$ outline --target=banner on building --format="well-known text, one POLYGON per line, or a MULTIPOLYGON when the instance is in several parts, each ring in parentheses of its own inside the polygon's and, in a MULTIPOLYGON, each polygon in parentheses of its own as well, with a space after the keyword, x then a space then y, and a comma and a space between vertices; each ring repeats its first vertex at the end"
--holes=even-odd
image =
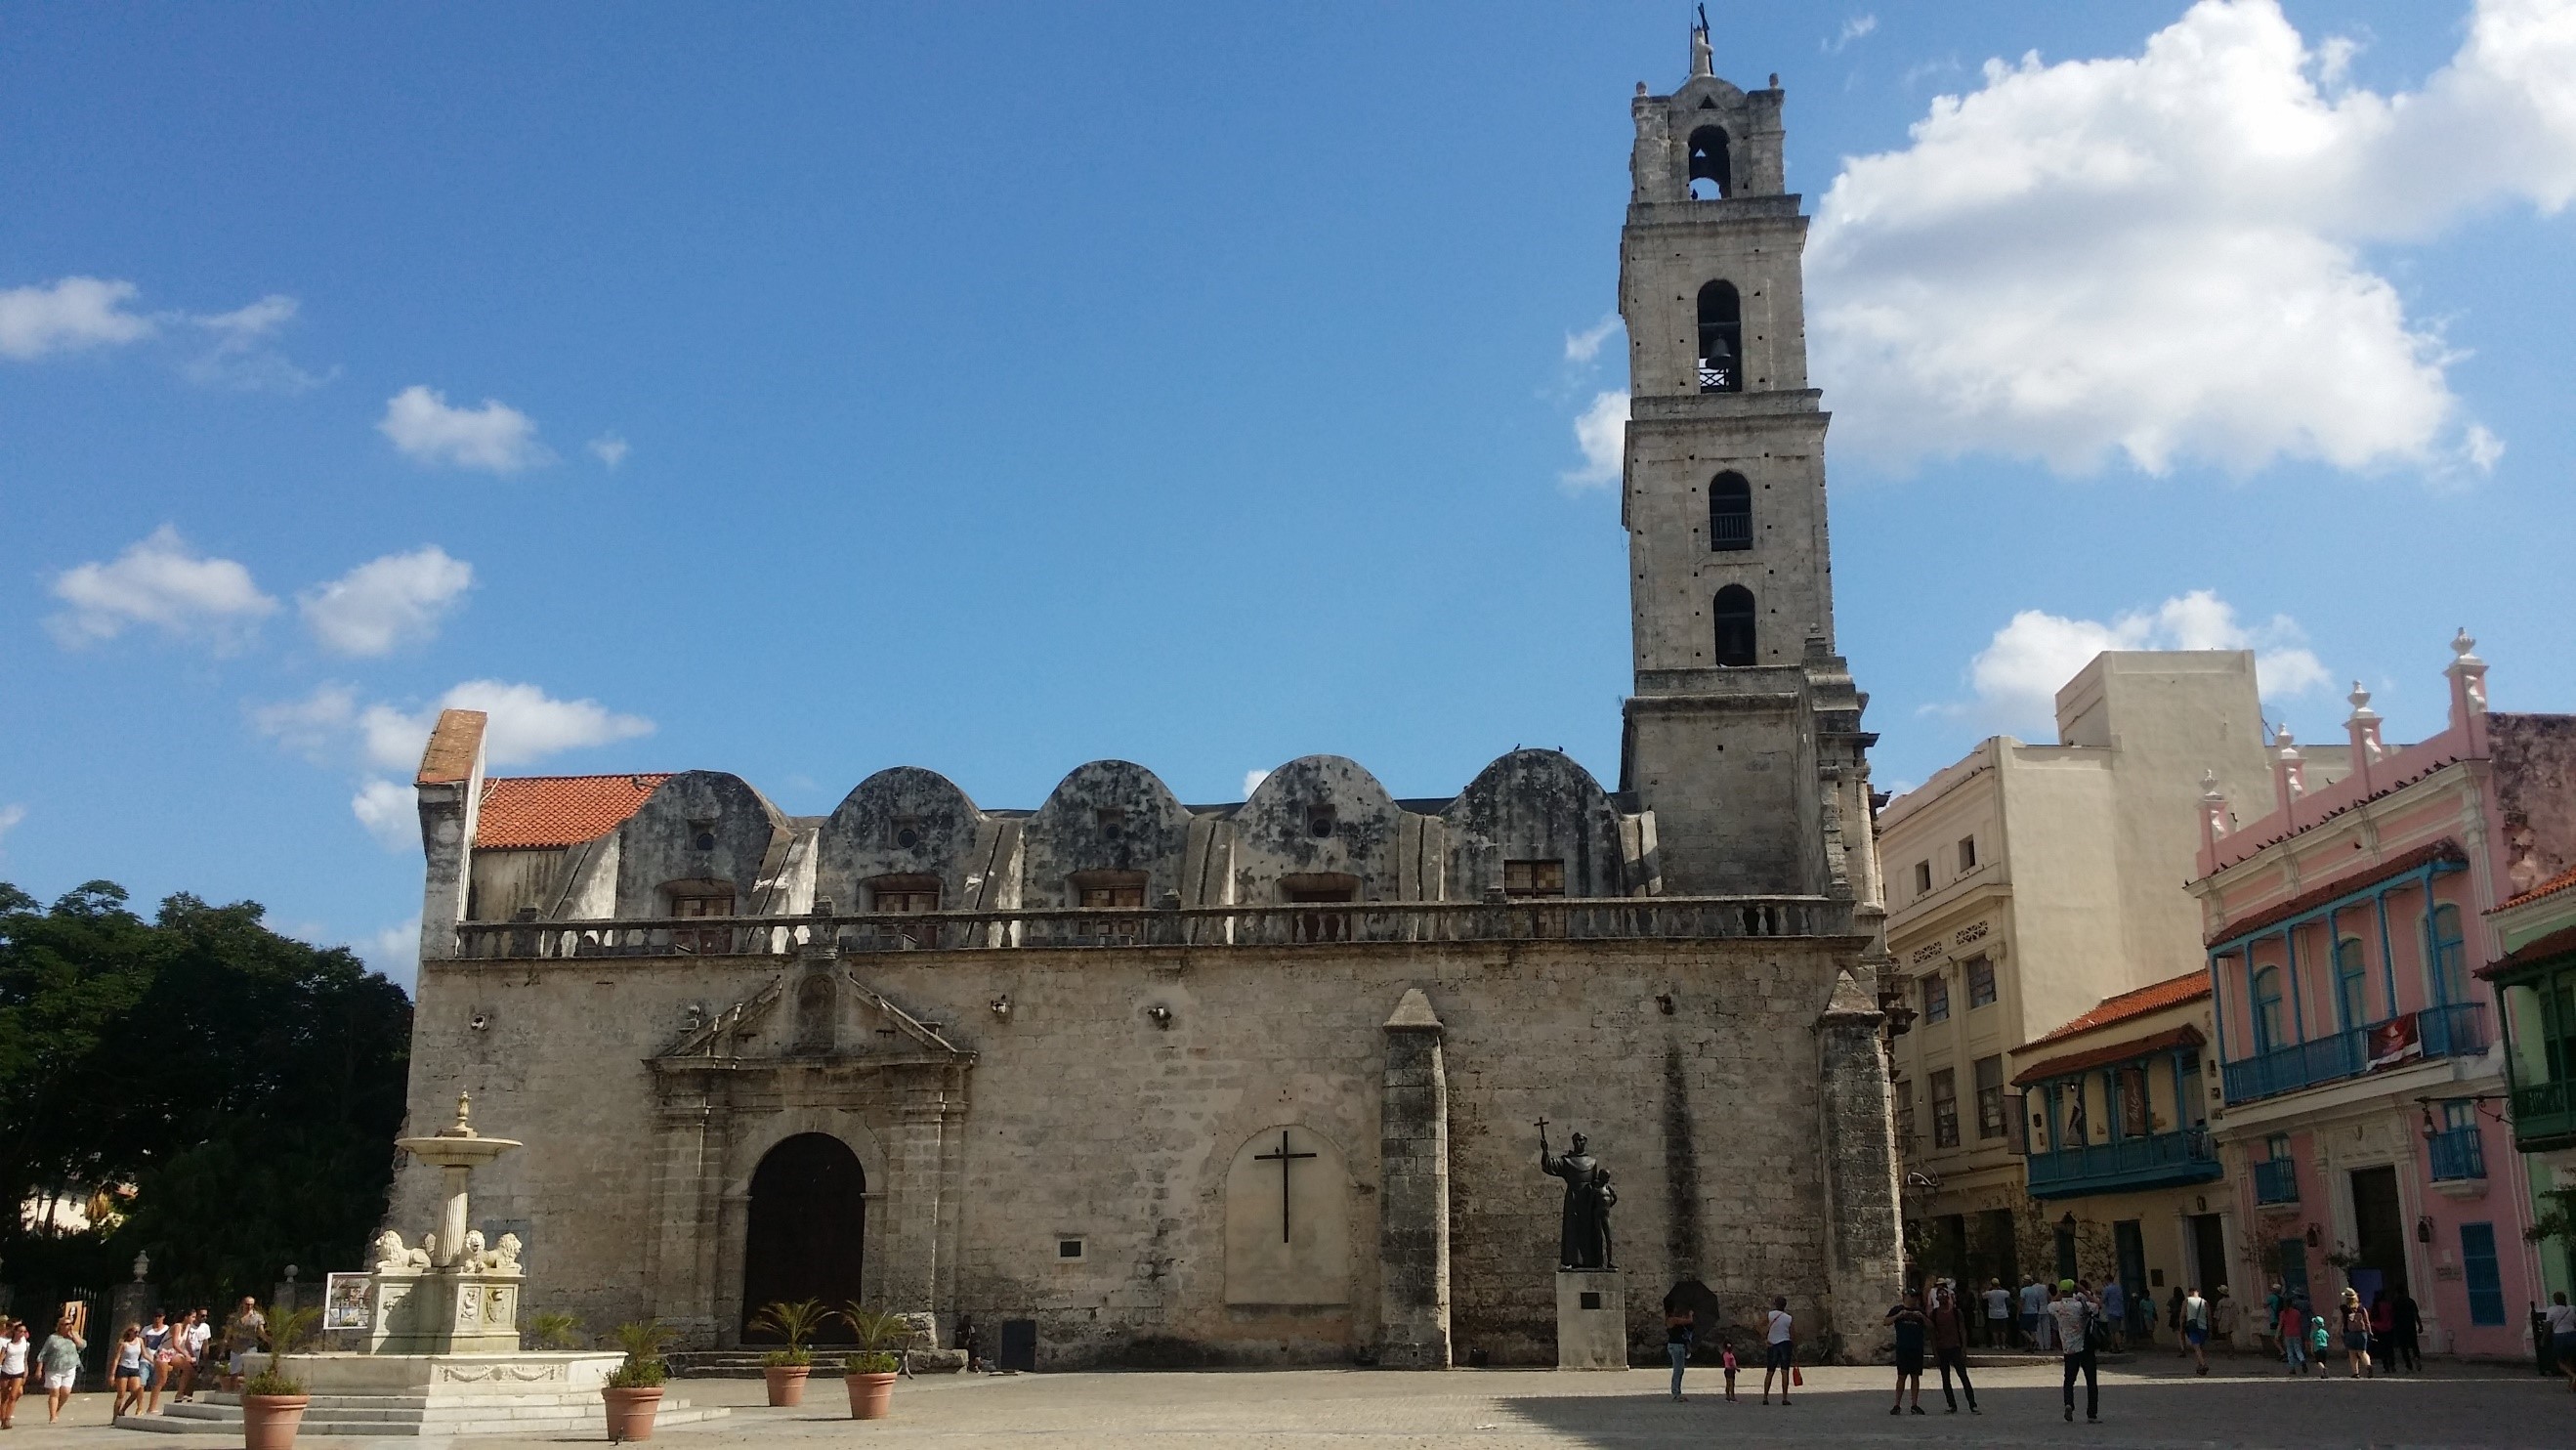
POLYGON ((2423 1056, 2417 1014, 2409 1013, 2395 1017, 2368 1030, 2369 1069, 2375 1070, 2423 1056))

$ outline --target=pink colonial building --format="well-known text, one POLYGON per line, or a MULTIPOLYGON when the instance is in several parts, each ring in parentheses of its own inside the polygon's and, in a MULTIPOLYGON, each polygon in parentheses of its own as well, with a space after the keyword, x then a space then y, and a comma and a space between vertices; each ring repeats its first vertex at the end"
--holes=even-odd
POLYGON ((2465 633, 2453 642, 2448 727, 2414 746, 2389 747, 2359 685, 2351 697, 2348 776, 2310 792, 2298 750, 2285 730, 2276 740, 2270 813, 2238 824, 2215 788, 2205 794, 2195 893, 2203 903, 2219 1062, 2210 1127, 2239 1199, 2233 1219, 2238 1301, 2257 1302, 2270 1279, 2305 1292, 2320 1313, 2348 1285, 2369 1304, 2380 1291, 2418 1303, 2425 1350, 2490 1357, 2529 1354, 2529 1307, 2543 1299, 2541 1266, 2523 1238, 2532 1203, 2527 1170, 2505 1121, 2508 1090, 2496 1006, 2472 968, 2501 956, 2484 912, 2576 863, 2576 716, 2490 713, 2483 664, 2465 633))

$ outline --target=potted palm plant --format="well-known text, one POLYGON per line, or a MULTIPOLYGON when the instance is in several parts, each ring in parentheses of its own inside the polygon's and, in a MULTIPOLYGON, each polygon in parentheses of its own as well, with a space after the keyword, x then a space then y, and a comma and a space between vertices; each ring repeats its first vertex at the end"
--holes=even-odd
POLYGON ((603 1389, 608 1437, 613 1444, 650 1438, 668 1369, 659 1354, 672 1340, 675 1332, 654 1319, 621 1324, 611 1336, 627 1358, 609 1377, 603 1389))
POLYGON ((750 1324, 754 1330, 781 1335, 786 1345, 765 1355, 762 1363, 770 1407, 799 1407, 813 1362, 808 1343, 830 1314, 817 1299, 797 1301, 775 1301, 763 1307, 750 1324))
POLYGON ((845 1305, 838 1315, 852 1331, 857 1348, 847 1361, 845 1380, 853 1419, 881 1419, 889 1413, 892 1388, 902 1363, 898 1352, 909 1344, 914 1332, 912 1324, 901 1316, 868 1310, 854 1301, 845 1305))
POLYGON ((288 1372, 288 1356, 304 1348, 317 1332, 321 1315, 319 1307, 275 1311, 267 1322, 264 1338, 271 1354, 268 1363, 244 1384, 242 1392, 246 1450, 291 1450, 310 1400, 304 1385, 288 1372))
POLYGON ((558 1310, 549 1310, 543 1313, 528 1315, 528 1348, 533 1349, 565 1350, 581 1348, 581 1321, 558 1310))

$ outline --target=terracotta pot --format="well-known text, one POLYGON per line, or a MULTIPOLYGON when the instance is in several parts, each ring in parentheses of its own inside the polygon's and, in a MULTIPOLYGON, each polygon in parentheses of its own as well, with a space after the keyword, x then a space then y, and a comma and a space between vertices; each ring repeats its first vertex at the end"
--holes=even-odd
POLYGON ((245 1395, 241 1397, 244 1419, 246 1450, 290 1450, 295 1443, 300 1423, 310 1403, 309 1395, 245 1395))
POLYGON ((770 1407, 796 1407, 800 1405, 811 1369, 811 1365, 770 1365, 763 1368, 770 1407))
POLYGON ((852 1419, 883 1419, 889 1414, 891 1395, 897 1376, 895 1372, 850 1374, 844 1378, 850 1401, 852 1419))
POLYGON ((603 1387, 608 1437, 612 1443, 651 1439, 655 1416, 664 1391, 659 1387, 603 1387))

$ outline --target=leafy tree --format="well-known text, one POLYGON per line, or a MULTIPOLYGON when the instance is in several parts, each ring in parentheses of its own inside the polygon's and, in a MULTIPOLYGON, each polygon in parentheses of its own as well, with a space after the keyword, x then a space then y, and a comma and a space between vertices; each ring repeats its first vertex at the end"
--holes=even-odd
POLYGON ((41 911, 27 894, 0 882, 0 1192, 26 1199, 130 1185, 119 1216, 71 1238, 49 1239, 0 1219, 0 1254, 13 1281, 112 1282, 137 1250, 151 1253, 157 1278, 176 1294, 211 1301, 227 1291, 260 1290, 289 1262, 317 1270, 355 1263, 384 1206, 403 1105, 411 1006, 400 989, 341 948, 320 949, 269 931, 255 902, 213 907, 185 893, 167 898, 151 923, 127 911, 120 887, 92 881, 41 911))

